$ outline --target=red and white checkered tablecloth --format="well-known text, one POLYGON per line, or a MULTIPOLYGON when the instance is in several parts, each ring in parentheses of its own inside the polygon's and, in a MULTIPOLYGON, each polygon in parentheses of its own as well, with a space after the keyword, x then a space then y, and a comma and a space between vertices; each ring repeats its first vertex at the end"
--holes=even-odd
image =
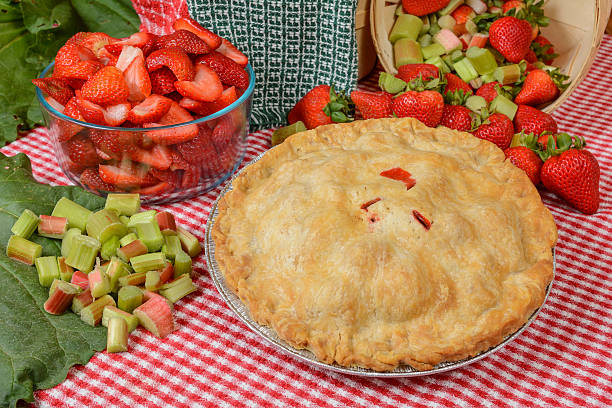
MULTIPOLYGON (((466 367, 438 375, 408 379, 376 379, 345 375, 312 367, 272 347, 237 319, 216 291, 208 274, 203 255, 195 263, 195 281, 200 291, 176 303, 177 330, 165 339, 159 339, 139 328, 130 337, 130 352, 117 354, 97 353, 87 365, 73 367, 64 382, 54 388, 34 393, 39 406, 104 407, 167 406, 190 407, 286 406, 335 407, 459 406, 464 407, 541 406, 610 407, 612 403, 612 156, 610 124, 612 120, 612 78, 609 73, 612 65, 612 36, 606 36, 589 75, 562 107, 554 113, 562 131, 585 136, 601 167, 601 205, 597 214, 590 216, 580 214, 549 193, 542 192, 544 201, 554 215, 559 228, 556 279, 548 299, 536 321, 515 340, 497 353, 466 367)), ((70 183, 59 169, 44 130, 40 129, 0 150, 5 154, 26 153, 32 160, 34 176, 42 182, 56 185, 70 183)), ((153 207, 173 211, 181 225, 189 228, 203 242, 205 223, 211 206, 223 186, 189 201, 153 207)), ((271 130, 250 133, 246 162, 269 147, 271 130)), ((375 81, 371 78, 364 83, 371 86, 375 81)))

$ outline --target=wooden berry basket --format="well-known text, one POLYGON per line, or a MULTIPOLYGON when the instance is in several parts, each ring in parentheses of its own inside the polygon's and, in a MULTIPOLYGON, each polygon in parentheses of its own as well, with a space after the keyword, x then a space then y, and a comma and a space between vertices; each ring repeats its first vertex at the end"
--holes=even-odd
MULTIPOLYGON (((550 19, 550 26, 542 28, 542 33, 552 42, 559 56, 553 64, 560 67, 562 72, 570 76, 572 83, 554 102, 544 108, 544 112, 551 112, 563 103, 587 73, 593 61, 607 24, 612 4, 612 0, 565 0, 548 0, 545 5, 545 13, 550 19)), ((395 9, 402 0, 370 0, 370 26, 373 43, 379 60, 386 72, 397 73, 393 61, 393 48, 387 37, 395 21, 395 9)))

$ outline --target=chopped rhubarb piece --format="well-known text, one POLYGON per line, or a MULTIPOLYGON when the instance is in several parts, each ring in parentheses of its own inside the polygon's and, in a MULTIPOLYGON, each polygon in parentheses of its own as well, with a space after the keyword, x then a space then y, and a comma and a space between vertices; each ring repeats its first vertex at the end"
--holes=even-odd
MULTIPOLYGON (((120 243, 121 247, 125 246, 138 239, 137 235, 134 233, 129 233, 120 239, 120 243)), ((127 226, 127 222, 123 224, 126 224, 127 226)))
POLYGON ((93 297, 98 298, 111 292, 110 282, 108 277, 104 271, 100 268, 96 267, 93 271, 88 274, 89 288, 93 297))
POLYGON ((51 215, 59 217, 66 217, 68 220, 68 228, 78 228, 82 231, 85 231, 86 225, 93 212, 63 196, 56 204, 51 215))
POLYGON ((72 277, 74 272, 74 269, 70 266, 66 264, 65 259, 64 257, 58 257, 57 259, 59 272, 60 274, 60 278, 62 281, 71 282, 72 277))
POLYGON ((169 259, 173 261, 178 253, 183 251, 181 246, 180 239, 175 235, 165 235, 164 238, 165 242, 162 248, 162 253, 169 259))
POLYGON ((45 257, 40 257, 36 258, 35 263, 36 269, 38 273, 39 282, 41 286, 46 287, 50 287, 55 279, 60 279, 59 270, 56 256, 47 256, 45 257))
POLYGON ((87 288, 82 292, 74 297, 72 301, 72 305, 71 308, 74 313, 80 314, 83 309, 93 303, 94 299, 89 289, 87 288))
POLYGON ((201 247, 200 243, 196 237, 184 228, 177 227, 177 233, 184 251, 192 257, 197 256, 201 251, 201 247))
POLYGON ((143 222, 139 222, 134 225, 137 235, 140 241, 145 244, 149 252, 153 252, 161 250, 164 243, 164 236, 161 232, 156 220, 154 219, 151 221, 143 222))
POLYGON ((32 234, 37 228, 40 221, 39 217, 30 210, 29 209, 25 209, 17 220, 13 225, 11 229, 11 232, 16 235, 24 238, 29 239, 32 234))
POLYGON ((101 323, 104 308, 107 306, 116 306, 114 299, 109 295, 104 295, 83 309, 80 314, 82 320, 86 323, 92 326, 96 326, 101 323))
POLYGON ((382 198, 378 197, 365 203, 361 205, 360 209, 367 211, 369 206, 370 206, 376 203, 377 202, 381 201, 381 199, 382 198))
POLYGON ((152 297, 140 306, 134 310, 134 315, 139 318, 140 324, 156 336, 162 338, 174 331, 174 323, 171 306, 168 303, 163 297, 159 296, 160 297, 152 297))
POLYGON ((398 167, 387 170, 380 173, 381 176, 395 180, 403 182, 406 186, 408 190, 416 185, 416 181, 412 178, 410 173, 398 167))
POLYGON ((109 353, 124 352, 128 350, 128 329, 127 324, 125 320, 119 317, 113 317, 108 320, 107 343, 107 352, 109 353))
POLYGON ((89 284, 89 280, 87 274, 77 270, 73 274, 70 283, 74 284, 80 287, 84 290, 88 288, 89 284))
POLYGON ((112 257, 105 271, 109 279, 112 292, 117 292, 119 288, 119 280, 121 277, 129 275, 129 266, 125 263, 116 257, 112 257))
POLYGON ((181 275, 176 279, 166 284, 161 287, 159 293, 173 303, 186 296, 191 293, 195 292, 197 288, 193 283, 192 279, 187 275, 181 275))
POLYGON ((169 212, 163 211, 156 214, 156 220, 158 224, 160 231, 165 235, 176 235, 176 225, 174 216, 169 212))
POLYGON ((126 226, 121 222, 117 213, 111 209, 105 208, 91 215, 86 227, 88 235, 103 243, 110 239, 113 236, 121 237, 127 234, 128 231, 126 226))
POLYGON ((145 288, 149 291, 156 291, 161 287, 163 283, 161 281, 161 274, 159 270, 151 270, 146 272, 145 288))
POLYGON ((128 262, 132 258, 141 255, 146 254, 148 251, 147 246, 141 241, 137 239, 122 247, 117 250, 117 254, 124 262, 128 262))
POLYGON ((119 285, 120 287, 129 286, 136 286, 144 284, 146 280, 146 272, 138 272, 140 273, 135 273, 124 276, 120 278, 119 279, 119 285))
POLYGON ((60 315, 64 313, 72 303, 74 297, 80 293, 81 289, 77 286, 60 280, 55 280, 55 287, 48 299, 44 304, 44 308, 49 314, 60 315))
POLYGON ((166 264, 166 259, 163 253, 159 252, 149 253, 130 258, 131 265, 135 272, 145 272, 153 270, 158 270, 164 268, 166 264))
POLYGON ((78 235, 72 238, 72 244, 69 252, 66 258, 66 263, 74 268, 87 273, 91 271, 100 248, 100 242, 94 238, 82 235, 78 235))
POLYGON ((9 239, 7 246, 6 253, 7 257, 12 259, 29 265, 34 265, 35 261, 42 253, 42 246, 17 235, 12 235, 9 239))
POLYGON ((104 260, 109 260, 116 255, 116 251, 120 248, 120 241, 117 236, 113 235, 107 240, 102 244, 100 252, 101 258, 104 260))
POLYGON ((415 219, 428 231, 431 227, 431 222, 419 212, 417 210, 413 210, 412 213, 415 219))
POLYGON ((78 228, 70 228, 64 235, 62 239, 61 248, 61 255, 66 258, 68 254, 72 245, 72 238, 78 235, 81 235, 81 230, 78 228))
POLYGON ((174 277, 176 278, 181 275, 184 274, 190 275, 192 271, 192 260, 190 256, 182 250, 175 255, 174 266, 174 277))
POLYGON ((45 237, 57 239, 61 239, 64 235, 67 230, 68 224, 67 218, 63 217, 59 217, 44 215, 40 215, 40 222, 38 225, 38 234, 45 237))
POLYGON ((112 306, 105 306, 103 313, 102 322, 101 322, 103 326, 108 327, 108 324, 111 318, 120 318, 124 320, 127 324, 127 328, 130 333, 138 327, 139 322, 138 318, 130 313, 124 311, 112 306))
POLYGON ((120 288, 118 294, 118 308, 130 314, 132 311, 143 303, 143 291, 136 286, 131 285, 127 285, 120 288))

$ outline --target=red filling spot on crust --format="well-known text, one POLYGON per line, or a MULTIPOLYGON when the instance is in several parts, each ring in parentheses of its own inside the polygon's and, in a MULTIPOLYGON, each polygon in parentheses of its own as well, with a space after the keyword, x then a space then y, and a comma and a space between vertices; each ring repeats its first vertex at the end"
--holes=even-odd
POLYGON ((373 224, 374 223, 380 221, 380 219, 377 214, 371 214, 373 215, 369 216, 368 221, 373 224))
POLYGON ((431 227, 431 222, 419 212, 417 210, 413 210, 412 213, 415 219, 428 231, 431 227))
POLYGON ((363 210, 368 211, 368 207, 372 205, 381 200, 381 198, 379 197, 376 198, 367 202, 363 204, 362 204, 360 208, 363 210))
POLYGON ((401 168, 397 167, 387 170, 380 173, 381 176, 395 180, 403 182, 406 186, 408 190, 416 185, 416 181, 412 178, 410 173, 401 168))

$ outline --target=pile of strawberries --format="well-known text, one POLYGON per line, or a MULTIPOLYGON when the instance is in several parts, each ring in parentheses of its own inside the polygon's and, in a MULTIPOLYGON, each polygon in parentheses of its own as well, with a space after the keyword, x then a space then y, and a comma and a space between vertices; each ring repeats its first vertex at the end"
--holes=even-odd
MULTIPOLYGON (((524 170, 536 186, 542 185, 562 198, 575 208, 586 214, 595 214, 599 205, 599 166, 593 155, 584 148, 584 140, 558 132, 557 123, 552 116, 537 108, 555 100, 563 88, 566 77, 550 67, 538 68, 535 63, 550 65, 556 54, 549 41, 538 33, 530 23, 517 17, 516 9, 530 5, 517 0, 505 2, 499 15, 482 15, 489 26, 489 44, 508 61, 521 64, 522 76, 516 83, 503 85, 497 82, 489 82, 475 88, 453 73, 444 73, 435 65, 424 63, 401 65, 395 77, 382 72, 379 81, 382 92, 352 91, 349 98, 342 93, 337 94, 329 85, 319 85, 306 94, 289 112, 288 120, 291 125, 300 121, 309 129, 322 125, 353 120, 356 113, 364 119, 391 117, 414 117, 430 127, 442 126, 467 132, 496 144, 513 164, 524 170), (500 95, 516 108, 512 118, 497 110, 492 102, 500 95), (481 104, 474 107, 468 103, 468 98, 474 95, 480 97, 481 104)), ((408 12, 418 15, 434 12, 447 5, 449 0, 425 2, 404 0, 404 7, 413 7, 408 12)))
POLYGON ((63 167, 78 177, 83 185, 95 191, 129 191, 151 194, 180 190, 197 186, 202 178, 213 179, 232 169, 237 159, 246 122, 245 109, 235 109, 219 118, 199 124, 191 124, 163 129, 155 127, 181 124, 212 114, 234 103, 248 89, 250 78, 245 68, 248 58, 227 40, 206 29, 188 17, 174 21, 174 32, 160 36, 145 32, 139 32, 120 40, 103 33, 78 32, 58 51, 52 76, 31 81, 45 93, 47 102, 58 111, 74 119, 92 124, 126 128, 113 130, 104 130, 81 126, 61 119, 51 120, 51 130, 63 153, 60 157, 63 167), (149 131, 131 131, 127 128, 153 128, 149 131))

